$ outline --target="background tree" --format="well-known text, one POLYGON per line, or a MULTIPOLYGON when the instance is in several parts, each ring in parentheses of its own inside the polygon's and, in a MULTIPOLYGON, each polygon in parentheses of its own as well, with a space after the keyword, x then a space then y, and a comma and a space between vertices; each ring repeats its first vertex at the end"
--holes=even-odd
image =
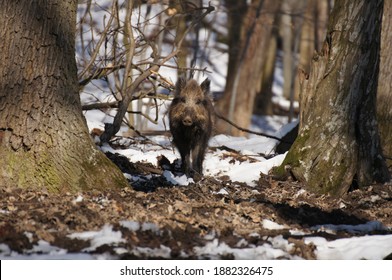
POLYGON ((310 72, 311 61, 314 53, 321 50, 321 46, 326 34, 326 28, 331 7, 331 0, 310 0, 306 2, 306 10, 303 16, 302 24, 300 32, 300 39, 298 53, 298 61, 296 67, 294 67, 295 72, 294 75, 294 98, 298 101, 300 88, 298 71, 303 71, 306 73, 310 72))
MULTIPOLYGON (((222 98, 218 100, 216 106, 219 112, 224 116, 241 127, 248 128, 253 110, 256 95, 260 90, 263 66, 265 61, 265 55, 267 48, 275 13, 279 7, 279 1, 267 0, 268 1, 254 0, 247 7, 245 1, 226 1, 231 16, 230 29, 231 37, 230 54, 225 90, 222 98)), ((218 121, 216 126, 219 133, 228 133, 234 135, 243 135, 243 132, 236 130, 232 130, 232 126, 222 121, 218 121)))
MULTIPOLYGON (((293 1, 289 0, 267 1, 228 1, 224 1, 227 10, 229 31, 228 37, 229 61, 225 91, 223 96, 217 101, 217 106, 223 115, 243 127, 247 129, 251 121, 252 114, 263 115, 289 115, 289 121, 298 114, 298 92, 297 67, 306 71, 309 67, 314 50, 319 48, 321 36, 325 37, 326 24, 330 6, 332 0, 312 1, 293 1), (276 80, 275 70, 283 63, 283 94, 289 102, 287 107, 284 103, 277 103, 273 101, 274 94, 278 93, 273 91, 273 85, 276 80), (234 87, 235 82, 238 87, 234 87)), ((218 132, 238 135, 243 133, 233 129, 223 121, 217 121, 217 128, 218 132)))
MULTIPOLYGON (((177 16, 172 19, 171 27, 175 30, 176 35, 174 39, 176 45, 178 45, 181 38, 187 30, 187 22, 185 16, 177 16)), ((180 50, 177 55, 178 75, 179 76, 186 74, 184 69, 188 68, 187 67, 188 47, 185 42, 180 45, 180 50)), ((186 12, 187 1, 171 0, 170 1, 169 8, 175 10, 179 15, 187 13, 186 12)))
POLYGON ((272 104, 273 93, 272 88, 274 80, 275 74, 275 68, 278 50, 279 34, 278 22, 280 21, 280 16, 281 12, 277 11, 274 16, 274 20, 271 27, 271 32, 265 54, 266 56, 262 71, 262 75, 260 89, 255 98, 255 104, 253 109, 253 113, 257 115, 274 115, 273 102, 272 104))
POLYGON ((74 42, 75 38, 76 0, 38 0, 36 1, 1 1, 0 20, 0 38, 0 54, 1 58, 0 71, 0 150, 0 184, 13 187, 44 187, 51 191, 83 190, 96 188, 101 189, 112 187, 126 186, 127 183, 122 173, 109 161, 105 155, 96 149, 89 136, 85 120, 82 115, 79 96, 74 42))
POLYGON ((289 168, 294 177, 306 183, 309 189, 316 192, 340 195, 346 192, 353 185, 361 186, 368 185, 374 182, 386 182, 389 178, 389 173, 382 155, 376 119, 376 100, 377 82, 379 67, 379 55, 382 11, 383 7, 383 1, 360 1, 336 0, 330 19, 326 38, 322 51, 313 60, 310 75, 303 80, 301 94, 300 133, 281 166, 274 171, 280 175, 284 168, 289 168))

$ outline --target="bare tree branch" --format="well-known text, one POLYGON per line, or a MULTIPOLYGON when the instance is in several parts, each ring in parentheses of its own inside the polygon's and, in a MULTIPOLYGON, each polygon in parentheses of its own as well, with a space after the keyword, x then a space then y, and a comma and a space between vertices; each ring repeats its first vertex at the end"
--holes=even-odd
POLYGON ((110 28, 115 17, 115 6, 117 6, 113 3, 117 1, 115 0, 113 0, 112 11, 109 20, 104 29, 96 46, 94 51, 91 56, 90 60, 83 70, 82 71, 78 76, 79 81, 81 79, 82 79, 85 74, 89 71, 90 71, 96 58, 99 53, 100 48, 104 42, 106 38, 106 34, 107 34, 110 28))
POLYGON ((210 6, 203 8, 205 10, 201 15, 194 17, 191 23, 181 37, 177 44, 175 44, 171 53, 165 57, 159 60, 158 54, 153 54, 154 59, 149 68, 139 75, 133 82, 127 90, 127 93, 119 103, 119 107, 112 124, 108 123, 105 123, 105 129, 104 133, 100 136, 100 140, 104 143, 109 141, 119 130, 121 126, 124 117, 128 110, 129 105, 132 100, 132 96, 141 83, 149 77, 153 73, 158 72, 159 68, 171 59, 175 57, 178 53, 183 42, 188 32, 199 22, 208 14, 214 11, 214 7, 210 6))

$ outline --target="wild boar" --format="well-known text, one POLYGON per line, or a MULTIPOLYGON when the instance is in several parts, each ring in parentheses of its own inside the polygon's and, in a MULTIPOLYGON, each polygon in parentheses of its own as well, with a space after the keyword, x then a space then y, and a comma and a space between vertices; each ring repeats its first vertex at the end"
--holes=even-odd
POLYGON ((210 136, 211 136, 213 123, 212 122, 213 106, 210 97, 210 80, 206 79, 199 85, 196 81, 192 79, 188 81, 183 77, 178 79, 175 88, 174 98, 169 108, 169 122, 174 144, 177 148, 181 156, 183 172, 188 176, 201 178, 203 170, 203 163, 210 136))

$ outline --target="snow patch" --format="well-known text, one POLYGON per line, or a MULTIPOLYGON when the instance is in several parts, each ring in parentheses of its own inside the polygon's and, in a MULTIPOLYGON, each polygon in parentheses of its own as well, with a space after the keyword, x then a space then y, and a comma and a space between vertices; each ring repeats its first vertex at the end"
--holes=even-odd
POLYGON ((277 236, 269 239, 264 245, 247 248, 233 248, 229 246, 223 242, 219 242, 218 239, 214 239, 213 241, 209 242, 203 247, 194 247, 194 252, 202 258, 219 259, 223 257, 228 255, 232 255, 236 259, 241 259, 245 260, 254 259, 289 259, 298 258, 286 253, 293 249, 293 245, 291 244, 281 236, 277 236))
POLYGON ((320 237, 305 237, 305 243, 308 244, 312 243, 317 246, 315 253, 318 260, 357 260, 361 259, 376 260, 382 259, 392 253, 392 235, 379 235, 375 236, 368 236, 345 238, 332 241, 328 241, 324 238, 320 237))
POLYGON ((270 230, 279 230, 286 229, 289 228, 285 225, 281 225, 277 223, 267 219, 263 219, 262 222, 263 229, 264 228, 270 230))
POLYGON ((190 184, 194 183, 194 181, 192 178, 188 178, 185 174, 181 176, 176 176, 171 172, 166 170, 166 171, 163 172, 163 175, 167 181, 174 185, 187 186, 190 184))
POLYGON ((113 231, 113 227, 110 225, 104 225, 101 231, 89 231, 78 233, 74 233, 67 235, 69 238, 76 239, 85 240, 89 240, 91 246, 85 249, 87 252, 96 250, 99 247, 106 244, 111 245, 115 245, 122 242, 125 242, 125 239, 122 238, 122 235, 120 231, 113 231))
POLYGON ((161 246, 158 248, 138 247, 134 248, 131 252, 133 254, 138 257, 140 257, 142 258, 147 256, 151 258, 159 258, 170 259, 171 257, 171 250, 170 248, 163 245, 159 245, 161 246))

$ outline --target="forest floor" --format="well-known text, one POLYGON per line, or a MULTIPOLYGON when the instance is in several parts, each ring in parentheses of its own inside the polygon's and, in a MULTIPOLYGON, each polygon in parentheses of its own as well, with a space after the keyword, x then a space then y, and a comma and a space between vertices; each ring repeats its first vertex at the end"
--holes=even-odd
MULTIPOLYGON (((295 258, 316 259, 314 243, 305 242, 307 237, 322 237, 329 241, 349 237, 365 235, 382 235, 391 234, 392 222, 392 185, 375 185, 352 191, 338 200, 325 195, 315 195, 304 190, 299 183, 291 181, 277 182, 266 176, 261 178, 256 186, 252 187, 220 178, 204 177, 200 182, 185 186, 173 186, 161 175, 141 184, 117 191, 54 195, 43 191, 0 188, 0 256, 24 255, 45 253, 45 249, 33 249, 40 244, 57 250, 64 250, 69 254, 87 253, 91 255, 104 255, 108 258, 130 259, 167 258, 191 259, 195 258, 242 258, 231 250, 223 250, 209 254, 208 244, 223 245, 228 248, 249 249, 264 246, 276 249, 276 255, 266 254, 264 258, 290 259, 295 258), (385 226, 368 232, 340 230, 325 230, 314 226, 331 224, 338 225, 361 225, 372 221, 378 221, 385 226), (77 238, 72 234, 84 232, 88 233, 101 232, 104 225, 113 233, 121 233, 119 240, 111 242, 99 241, 92 242, 87 238, 77 238), (274 244, 279 238, 281 245, 274 244)), ((127 166, 134 175, 145 173, 152 165, 141 162, 127 166)), ((124 162, 118 163, 124 168, 124 162)), ((248 254, 241 257, 250 258, 248 254)))

